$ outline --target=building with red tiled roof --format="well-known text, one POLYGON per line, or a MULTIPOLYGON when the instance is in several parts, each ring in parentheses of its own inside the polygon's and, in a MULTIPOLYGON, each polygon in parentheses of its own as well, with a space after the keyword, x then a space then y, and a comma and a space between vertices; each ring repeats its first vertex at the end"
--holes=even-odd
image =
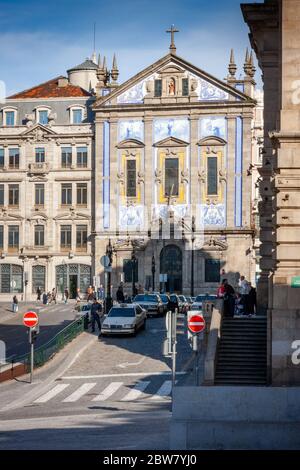
POLYGON ((66 77, 60 76, 53 79, 23 91, 10 96, 6 99, 23 99, 34 98, 39 99, 46 98, 56 98, 79 97, 86 97, 91 96, 91 93, 78 86, 71 84, 66 77))

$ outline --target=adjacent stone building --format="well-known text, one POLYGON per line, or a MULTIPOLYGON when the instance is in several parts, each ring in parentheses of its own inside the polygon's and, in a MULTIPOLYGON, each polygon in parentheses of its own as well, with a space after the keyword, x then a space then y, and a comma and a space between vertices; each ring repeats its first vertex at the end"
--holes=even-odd
POLYGON ((300 322, 300 199, 299 195, 300 181, 300 166, 299 153, 300 149, 299 78, 299 61, 300 39, 299 23, 300 15, 300 4, 298 0, 265 0, 263 4, 251 3, 242 5, 243 16, 250 29, 250 39, 263 72, 264 90, 264 142, 260 188, 261 200, 260 204, 261 274, 258 291, 260 308, 268 311, 269 361, 270 381, 275 385, 300 384, 299 356, 300 322))

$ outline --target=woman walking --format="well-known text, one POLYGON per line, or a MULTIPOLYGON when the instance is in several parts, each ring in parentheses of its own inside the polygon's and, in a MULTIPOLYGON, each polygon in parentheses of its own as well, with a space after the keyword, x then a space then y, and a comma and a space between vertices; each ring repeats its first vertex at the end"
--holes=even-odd
POLYGON ((18 299, 16 295, 13 296, 12 309, 14 313, 17 313, 18 311, 18 299))

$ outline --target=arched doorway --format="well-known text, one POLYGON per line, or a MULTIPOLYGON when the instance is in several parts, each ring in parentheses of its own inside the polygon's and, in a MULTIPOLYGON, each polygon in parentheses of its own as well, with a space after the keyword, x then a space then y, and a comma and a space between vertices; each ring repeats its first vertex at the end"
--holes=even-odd
MULTIPOLYGON (((182 251, 178 246, 174 245, 167 245, 161 250, 160 257, 160 274, 167 274, 167 281, 165 284, 165 291, 170 292, 175 292, 182 293, 182 251)), ((161 288, 163 288, 163 283, 161 283, 161 288)))

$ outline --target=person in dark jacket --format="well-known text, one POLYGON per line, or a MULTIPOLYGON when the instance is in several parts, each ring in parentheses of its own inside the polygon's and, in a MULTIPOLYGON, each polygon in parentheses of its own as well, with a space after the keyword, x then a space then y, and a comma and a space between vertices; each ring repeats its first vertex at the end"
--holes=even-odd
POLYGON ((168 310, 174 312, 176 308, 178 312, 179 310, 179 304, 177 295, 171 294, 169 298, 168 305, 168 310))
POLYGON ((250 288, 248 296, 248 314, 251 315, 255 315, 257 311, 257 303, 256 294, 256 290, 250 283, 250 288))
POLYGON ((116 298, 118 303, 124 303, 125 298, 124 295, 122 286, 120 285, 117 290, 116 294, 116 298))
POLYGON ((229 284, 227 279, 223 279, 223 283, 225 290, 224 297, 224 316, 231 317, 235 316, 234 315, 235 305, 235 292, 232 286, 229 284))
POLYGON ((95 299, 94 299, 93 303, 91 306, 91 316, 92 328, 92 332, 95 332, 95 324, 96 322, 99 330, 99 335, 101 332, 101 323, 99 314, 101 313, 102 309, 102 307, 100 303, 95 299))

